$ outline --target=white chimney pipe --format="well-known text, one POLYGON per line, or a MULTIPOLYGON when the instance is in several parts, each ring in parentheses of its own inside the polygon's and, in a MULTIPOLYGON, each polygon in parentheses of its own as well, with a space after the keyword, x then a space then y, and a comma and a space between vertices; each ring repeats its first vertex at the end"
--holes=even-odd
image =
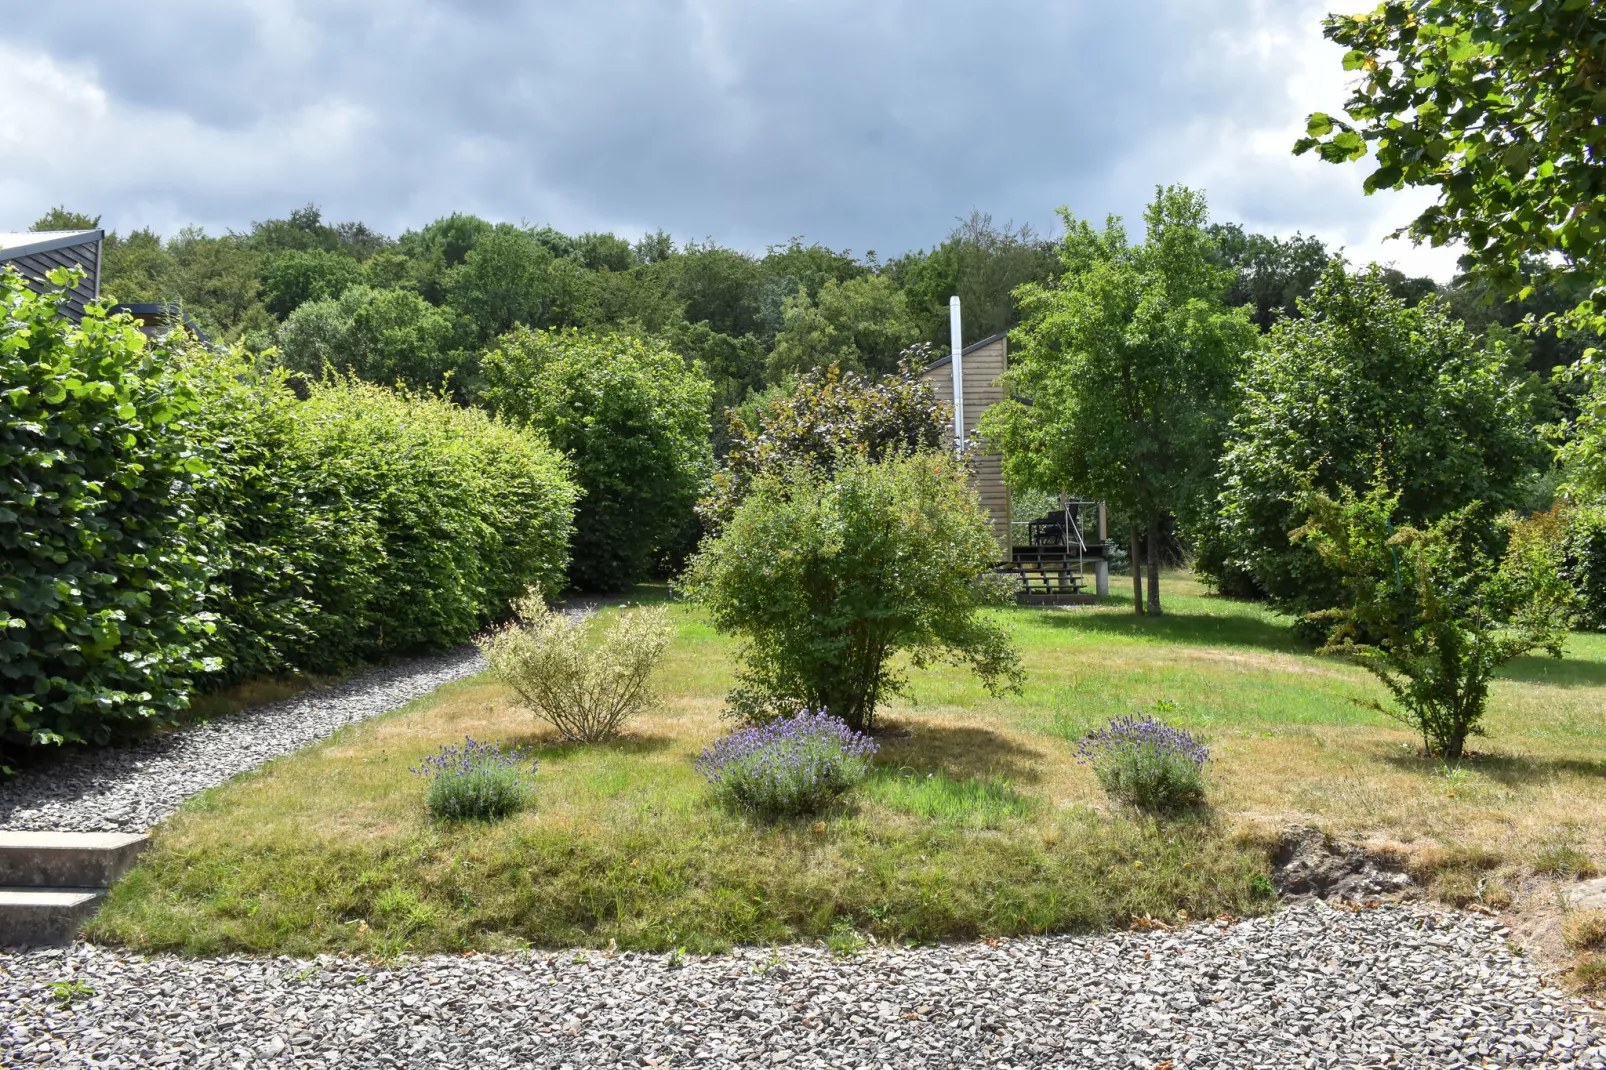
POLYGON ((953 384, 954 408, 955 447, 957 451, 963 452, 965 445, 964 407, 963 388, 961 308, 960 297, 954 294, 950 299, 951 365, 953 384))

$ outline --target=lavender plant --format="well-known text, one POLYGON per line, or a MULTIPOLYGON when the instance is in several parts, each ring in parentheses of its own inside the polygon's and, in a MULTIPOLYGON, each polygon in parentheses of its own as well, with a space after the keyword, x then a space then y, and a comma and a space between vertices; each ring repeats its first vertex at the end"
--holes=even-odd
POLYGON ((1102 786, 1111 796, 1150 811, 1175 811, 1204 802, 1204 768, 1210 755, 1207 746, 1195 736, 1145 713, 1115 718, 1100 729, 1087 735, 1077 746, 1077 761, 1091 765, 1102 786))
POLYGON ((798 815, 816 811, 857 784, 866 773, 877 746, 868 736, 850 729, 845 722, 826 713, 804 711, 796 716, 734 731, 718 739, 696 760, 696 768, 707 778, 716 796, 729 806, 768 817, 798 815))
POLYGON ((505 817, 527 806, 533 797, 532 777, 537 765, 525 747, 507 750, 466 737, 462 746, 447 745, 410 771, 429 780, 424 803, 432 816, 442 820, 492 820, 505 817))

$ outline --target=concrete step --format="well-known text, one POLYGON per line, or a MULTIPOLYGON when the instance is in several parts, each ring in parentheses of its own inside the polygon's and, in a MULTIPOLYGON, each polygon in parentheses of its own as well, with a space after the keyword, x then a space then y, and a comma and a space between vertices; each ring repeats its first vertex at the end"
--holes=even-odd
POLYGON ((61 946, 72 943, 81 924, 93 913, 105 890, 94 888, 0 888, 0 946, 61 946))
POLYGON ((130 869, 148 840, 145 834, 0 831, 0 887, 21 888, 107 888, 130 869))

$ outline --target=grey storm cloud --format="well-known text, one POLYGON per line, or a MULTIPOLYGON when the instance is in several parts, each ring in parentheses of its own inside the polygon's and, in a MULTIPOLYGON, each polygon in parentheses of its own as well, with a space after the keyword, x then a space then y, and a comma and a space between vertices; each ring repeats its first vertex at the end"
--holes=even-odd
POLYGON ((333 218, 359 218, 392 233, 455 209, 578 229, 664 230, 753 249, 794 236, 886 255, 933 243, 973 208, 1050 230, 1059 204, 1088 217, 1137 213, 1157 182, 1185 181, 1208 189, 1219 214, 1278 232, 1313 231, 1361 244, 1410 215, 1358 195, 1361 172, 1291 160, 1288 150, 1306 111, 1343 100, 1336 51, 1318 37, 1322 6, 1302 0, 1173 0, 956 3, 951 0, 517 3, 494 0, 259 0, 247 3, 153 0, 139 4, 0 2, 0 151, 61 161, 0 182, 0 229, 58 202, 105 214, 108 225, 239 227, 314 200, 333 218))

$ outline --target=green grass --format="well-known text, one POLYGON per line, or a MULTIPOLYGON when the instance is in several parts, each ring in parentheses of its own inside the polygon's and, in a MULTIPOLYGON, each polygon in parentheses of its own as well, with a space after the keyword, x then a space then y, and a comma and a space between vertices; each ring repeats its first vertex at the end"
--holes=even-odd
POLYGON ((1447 901, 1489 900, 1505 872, 1606 869, 1606 636, 1575 635, 1566 660, 1523 659, 1496 684, 1487 737, 1454 769, 1422 759, 1410 732, 1356 703, 1380 692, 1358 668, 1315 654, 1263 607, 1209 597, 1185 577, 1167 577, 1166 617, 1135 618, 1126 605, 1005 611, 1028 669, 1023 694, 996 698, 953 667, 911 672, 912 692, 885 711, 877 768, 863 788, 822 819, 758 825, 714 806, 691 761, 722 730, 720 703, 732 680, 731 645, 690 608, 674 607, 679 631, 660 676, 666 701, 623 742, 599 747, 558 746, 492 681, 470 680, 203 794, 156 830, 155 843, 89 926, 94 938, 149 949, 278 953, 436 951, 530 945, 712 950, 728 946, 817 939, 844 949, 860 938, 924 941, 1109 927, 1139 916, 1245 914, 1268 910, 1268 848, 1290 822, 1404 852, 1447 901), (1075 740, 1107 717, 1157 705, 1212 745, 1207 815, 1157 823, 1110 804, 1074 753, 1075 740), (540 765, 534 809, 494 825, 455 826, 430 821, 408 764, 463 735, 536 747, 540 765))

